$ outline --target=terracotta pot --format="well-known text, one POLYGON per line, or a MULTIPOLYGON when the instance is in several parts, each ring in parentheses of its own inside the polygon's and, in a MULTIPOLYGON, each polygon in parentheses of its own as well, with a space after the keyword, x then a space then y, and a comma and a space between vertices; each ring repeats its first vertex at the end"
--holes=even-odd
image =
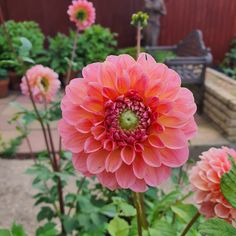
POLYGON ((22 76, 17 75, 15 71, 9 71, 8 74, 8 76, 10 80, 10 89, 17 91, 21 90, 20 89, 20 85, 22 76))
POLYGON ((8 94, 8 89, 9 79, 0 79, 0 98, 3 98, 7 96, 8 94))

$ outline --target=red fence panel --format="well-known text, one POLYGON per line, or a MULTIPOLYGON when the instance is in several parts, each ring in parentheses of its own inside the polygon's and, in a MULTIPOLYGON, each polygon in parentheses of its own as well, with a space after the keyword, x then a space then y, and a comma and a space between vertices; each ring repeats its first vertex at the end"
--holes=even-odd
MULTIPOLYGON (((221 61, 229 47, 229 43, 236 34, 236 0, 166 0, 167 10, 167 16, 163 17, 160 39, 160 44, 163 45, 175 44, 194 29, 199 29, 203 31, 204 39, 207 46, 211 48, 216 62, 221 61)), ((68 26, 74 27, 69 21, 66 12, 68 6, 72 0, 0 0, 0 3, 3 8, 6 19, 25 20, 34 20, 38 22, 46 35, 54 35, 57 31, 68 33, 68 26)), ((132 13, 143 8, 143 0, 93 0, 97 13, 97 22, 104 26, 109 27, 115 32, 119 34, 118 38, 120 46, 130 46, 135 44, 135 32, 132 26, 130 26, 130 20, 132 13)))

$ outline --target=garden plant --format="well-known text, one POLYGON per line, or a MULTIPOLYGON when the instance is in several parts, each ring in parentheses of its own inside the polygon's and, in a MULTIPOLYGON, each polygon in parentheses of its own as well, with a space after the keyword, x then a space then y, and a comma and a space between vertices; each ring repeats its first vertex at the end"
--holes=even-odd
MULTIPOLYGON (((148 15, 141 12, 133 15, 131 23, 137 30, 136 59, 127 54, 113 55, 116 42, 112 33, 98 25, 93 25, 95 18, 95 9, 91 2, 84 0, 75 0, 69 7, 68 13, 71 21, 75 23, 77 29, 68 37, 61 34, 49 39, 51 52, 51 68, 37 63, 37 53, 41 51, 42 36, 39 44, 28 36, 16 38, 10 34, 9 23, 4 21, 3 15, 0 8, 0 16, 2 23, 2 33, 0 38, 9 51, 5 63, 10 64, 22 71, 21 92, 30 99, 33 109, 29 110, 19 104, 14 104, 20 109, 10 121, 15 124, 22 138, 26 138, 34 164, 26 172, 33 177, 32 186, 38 190, 34 197, 36 206, 41 206, 36 219, 41 223, 34 235, 41 236, 73 235, 88 236, 101 236, 105 235, 118 236, 219 236, 229 236, 236 235, 235 223, 236 215, 236 152, 226 147, 212 148, 200 156, 200 160, 196 164, 189 157, 189 144, 197 129, 194 117, 197 108, 192 94, 188 89, 181 87, 181 80, 178 74, 146 53, 141 51, 141 32, 147 23, 148 15), (45 143, 45 151, 34 155, 30 143, 28 125, 34 121, 38 121, 41 127, 45 143), (52 138, 51 123, 57 121, 60 136, 58 151, 52 138), (64 74, 65 92, 58 93, 61 85, 58 74, 64 74), (73 79, 71 74, 78 69, 82 71, 80 77, 73 79), (56 53, 61 53, 66 61, 56 61, 56 53), (75 187, 75 192, 68 191, 68 184, 75 187), (90 46, 104 52, 89 51, 90 46), (80 60, 75 62, 77 55, 80 60), (88 47, 89 38, 91 43, 88 47)), ((13 222, 11 229, 0 229, 0 235, 27 236, 24 227, 13 222)))

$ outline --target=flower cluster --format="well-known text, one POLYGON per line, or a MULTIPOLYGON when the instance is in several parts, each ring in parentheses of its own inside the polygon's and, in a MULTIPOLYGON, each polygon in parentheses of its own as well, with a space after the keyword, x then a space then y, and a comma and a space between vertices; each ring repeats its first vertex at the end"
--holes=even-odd
POLYGON ((63 117, 59 124, 59 131, 65 148, 73 153, 73 162, 76 169, 89 176, 96 175, 101 183, 112 190, 118 188, 131 189, 138 192, 146 191, 148 186, 157 186, 171 175, 171 168, 182 166, 187 161, 189 152, 188 147, 188 141, 196 133, 196 126, 193 115, 196 111, 196 107, 192 93, 185 88, 180 88, 181 80, 178 74, 163 64, 158 63, 149 55, 142 52, 137 61, 127 55, 109 56, 104 63, 93 63, 83 69, 83 78, 73 79, 66 88, 66 93, 61 105, 63 117))
POLYGON ((92 3, 87 1, 88 0, 76 0, 72 2, 72 3, 69 7, 68 11, 67 12, 70 17, 70 20, 75 23, 78 29, 79 30, 83 30, 91 26, 95 21, 95 16, 96 16, 95 12, 95 8, 94 8, 92 3))
POLYGON ((58 78, 58 74, 56 73, 51 69, 47 67, 45 67, 41 65, 37 65, 32 67, 26 72, 26 76, 23 77, 22 80, 21 84, 20 84, 22 92, 24 95, 29 96, 30 94, 26 78, 27 75, 27 77, 32 94, 34 101, 38 102, 42 102, 45 100, 46 102, 50 102, 54 100, 55 95, 59 89, 61 84, 58 78))
POLYGON ((147 26, 149 17, 148 14, 140 11, 132 15, 132 17, 131 24, 137 27, 140 25, 140 27, 145 28, 143 27, 147 26))
POLYGON ((215 217, 222 218, 230 222, 234 219, 236 219, 236 211, 224 197, 221 191, 220 186, 220 181, 221 177, 224 173, 229 171, 231 167, 231 163, 228 156, 231 155, 236 161, 236 152, 232 149, 224 147, 222 148, 212 148, 206 152, 203 153, 200 157, 201 160, 197 162, 196 166, 194 166, 190 172, 190 181, 192 185, 195 192, 196 201, 200 206, 200 212, 208 218, 215 217))

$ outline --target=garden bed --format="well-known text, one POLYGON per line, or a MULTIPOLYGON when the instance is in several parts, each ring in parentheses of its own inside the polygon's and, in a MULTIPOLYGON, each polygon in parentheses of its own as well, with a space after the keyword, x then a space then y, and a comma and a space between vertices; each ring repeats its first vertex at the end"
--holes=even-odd
POLYGON ((224 74, 217 71, 213 69, 208 68, 206 72, 205 91, 204 108, 204 112, 219 128, 226 137, 231 141, 236 141, 236 82, 229 77, 224 74))

